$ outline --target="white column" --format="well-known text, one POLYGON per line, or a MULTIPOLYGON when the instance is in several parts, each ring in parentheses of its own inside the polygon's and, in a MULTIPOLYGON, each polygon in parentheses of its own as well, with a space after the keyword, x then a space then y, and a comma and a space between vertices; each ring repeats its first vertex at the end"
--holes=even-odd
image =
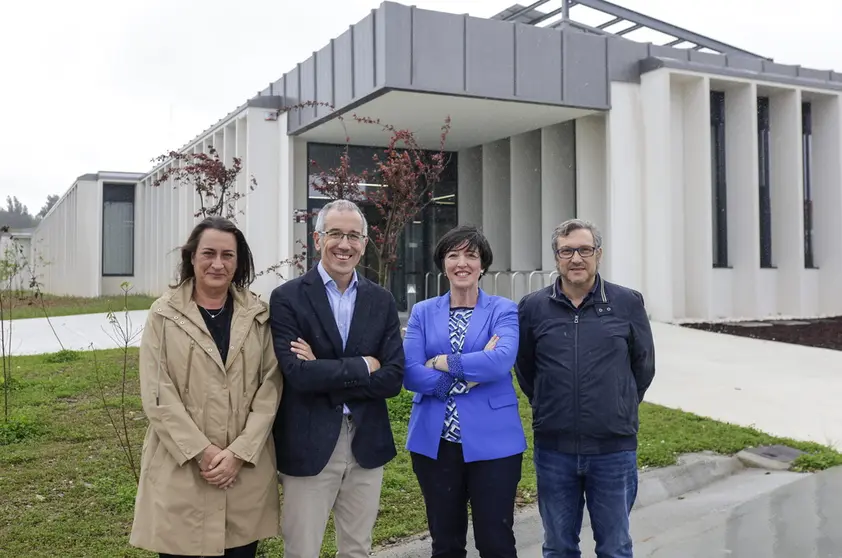
POLYGON ((834 315, 842 314, 842 291, 839 287, 839 281, 842 276, 842 186, 842 95, 832 95, 812 102, 812 190, 814 225, 813 231, 815 264, 819 269, 820 313, 834 315))
POLYGON ((482 149, 482 226, 484 233, 491 245, 494 253, 494 261, 491 267, 492 271, 511 270, 510 213, 511 178, 510 167, 510 141, 508 138, 484 145, 482 149))
POLYGON ((541 147, 541 130, 536 130, 510 137, 511 185, 510 193, 511 265, 513 270, 532 271, 541 269, 541 223, 540 219, 542 202, 541 147))
POLYGON ((576 165, 577 150, 576 135, 577 121, 570 121, 541 129, 541 227, 540 238, 541 270, 550 271, 556 269, 556 261, 551 246, 552 231, 561 223, 576 216, 576 165))
POLYGON ((755 83, 736 84, 725 93, 726 151, 726 169, 728 212, 728 233, 729 255, 733 269, 733 303, 731 315, 741 317, 755 316, 758 308, 758 294, 761 290, 757 288, 760 256, 759 211, 759 197, 757 90, 755 83))
MULTIPOLYGON (((296 208, 295 187, 296 162, 295 149, 296 138, 287 135, 288 112, 279 116, 277 129, 279 138, 279 149, 278 166, 279 178, 277 214, 277 233, 278 239, 276 256, 278 261, 285 261, 292 257, 296 248, 295 244, 296 232, 303 227, 306 233, 306 224, 300 225, 294 223, 293 215, 296 208)), ((286 280, 294 277, 293 268, 286 266, 278 271, 286 280)))
POLYGON ((672 165, 676 164, 671 147, 675 144, 682 145, 683 137, 673 137, 670 74, 663 69, 641 75, 641 103, 643 119, 643 156, 646 179, 644 198, 645 213, 638 217, 644 220, 643 235, 644 255, 643 292, 651 319, 665 321, 674 318, 673 256, 673 191, 681 186, 681 182, 673 182, 672 165))
POLYGON ((607 222, 611 224, 605 234, 604 268, 610 271, 610 280, 637 290, 643 290, 643 221, 640 217, 644 214, 643 197, 643 166, 644 158, 642 121, 639 84, 611 83, 612 108, 607 117, 607 222))
MULTIPOLYGON (((685 261, 686 317, 707 319, 711 317, 713 272, 712 265, 712 183, 711 160, 710 97, 709 79, 705 77, 692 80, 686 85, 684 123, 684 199, 685 261)), ((654 220, 647 216, 647 224, 654 220)))
POLYGON ((482 225, 482 174, 483 164, 482 147, 478 146, 459 151, 457 162, 458 185, 457 190, 457 202, 458 224, 465 224, 482 225))
MULTIPOLYGON (((266 120, 267 109, 250 108, 247 117, 247 164, 241 172, 246 178, 245 200, 248 208, 249 218, 244 232, 252 250, 256 271, 261 272, 278 263, 277 257, 279 236, 277 229, 279 222, 292 219, 291 213, 280 215, 276 214, 280 189, 277 159, 280 143, 277 121, 266 120), (252 176, 256 182, 255 190, 250 189, 252 176)), ((252 284, 252 290, 268 301, 271 291, 279 282, 275 273, 265 273, 252 284)))
MULTIPOLYGON (((607 154, 606 117, 602 113, 581 118, 576 121, 575 135, 576 167, 576 217, 593 222, 599 228, 605 238, 610 232, 607 209, 607 154)), ((601 271, 607 277, 611 277, 610 261, 601 267, 601 271)))
POLYGON ((237 203, 238 212, 240 209, 245 213, 236 215, 236 219, 238 226, 241 230, 246 230, 250 217, 249 215, 251 207, 247 194, 249 190, 249 177, 247 171, 249 163, 249 147, 248 143, 249 139, 249 120, 247 113, 237 119, 236 130, 236 156, 241 159, 242 169, 236 180, 236 191, 247 196, 237 203))
POLYGON ((771 167, 772 245, 773 261, 778 269, 778 302, 777 309, 780 314, 796 316, 801 315, 802 279, 804 271, 803 226, 803 185, 801 143, 801 96, 799 90, 782 91, 770 97, 771 145, 770 149, 771 167))

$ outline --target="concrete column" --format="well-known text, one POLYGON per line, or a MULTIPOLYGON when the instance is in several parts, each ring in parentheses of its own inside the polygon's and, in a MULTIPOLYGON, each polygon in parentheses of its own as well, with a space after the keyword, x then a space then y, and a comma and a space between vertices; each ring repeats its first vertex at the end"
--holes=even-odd
POLYGON ((611 225, 605 239, 604 268, 611 271, 610 279, 635 290, 643 290, 643 234, 644 220, 640 217, 644 214, 643 197, 643 167, 644 157, 642 116, 640 106, 640 85, 624 83, 611 83, 612 108, 607 118, 607 220, 611 225))
MULTIPOLYGON (((608 236, 610 229, 607 210, 607 158, 606 117, 603 113, 585 117, 577 120, 575 129, 576 173, 576 217, 593 222, 601 230, 604 238, 608 236)), ((607 277, 611 277, 610 261, 601 267, 601 272, 607 277)))
POLYGON ((467 224, 482 225, 482 173, 483 165, 482 146, 472 147, 458 152, 457 175, 458 173, 457 200, 458 224, 467 224))
MULTIPOLYGON (((248 208, 249 219, 245 232, 247 239, 254 239, 250 244, 257 272, 263 271, 279 262, 277 258, 279 237, 277 229, 279 223, 292 219, 291 212, 279 215, 275 211, 279 203, 278 198, 280 194, 279 174, 280 170, 276 159, 280 144, 277 121, 266 120, 267 109, 251 108, 248 113, 247 140, 248 155, 247 163, 242 172, 246 179, 245 201, 248 208), (252 176, 258 184, 253 191, 249 189, 252 176)), ((252 289, 266 300, 279 281, 275 273, 267 273, 256 279, 252 289)))
POLYGON ((551 271, 556 268, 555 256, 551 248, 552 232, 560 223, 576 216, 576 126, 576 120, 544 128, 541 131, 541 227, 540 238, 541 270, 551 271))
POLYGON ((712 264, 712 192, 710 106, 710 95, 709 78, 695 78, 686 85, 684 113, 684 208, 685 252, 686 317, 706 319, 711 318, 713 273, 712 264))
POLYGON ((513 270, 532 271, 541 269, 542 262, 541 253, 541 244, 542 166, 541 130, 537 130, 511 137, 510 142, 511 185, 510 192, 511 266, 513 270))
MULTIPOLYGON (((236 120, 236 156, 240 158, 243 170, 248 169, 249 161, 249 120, 247 114, 236 120)), ((241 209, 244 214, 237 214, 236 219, 238 226, 241 230, 246 230, 248 223, 251 219, 249 215, 251 207, 250 202, 247 195, 249 190, 249 177, 247 172, 241 171, 237 178, 237 182, 236 191, 247 196, 239 201, 237 205, 238 213, 241 209)))
MULTIPOLYGON (((644 263, 643 292, 650 316, 655 320, 664 321, 673 319, 675 303, 673 269, 673 217, 674 209, 672 201, 673 191, 679 188, 683 181, 673 182, 672 167, 676 162, 671 148, 683 144, 683 136, 673 137, 670 75, 665 69, 641 75, 641 102, 643 121, 643 160, 646 177, 646 186, 643 199, 646 213, 637 217, 645 221, 643 228, 644 263)), ((679 161, 684 158, 682 152, 679 161)))
POLYGON ((492 271, 503 271, 512 269, 510 234, 511 236, 510 207, 511 199, 510 140, 506 138, 483 146, 482 151, 482 228, 491 245, 494 252, 494 261, 491 267, 492 271))
POLYGON ((771 176, 773 259, 778 269, 778 314, 797 316, 801 314, 802 290, 801 284, 804 272, 803 221, 803 186, 801 140, 801 96, 799 90, 783 90, 770 97, 771 150, 771 176))
POLYGON ((815 99, 812 103, 812 189, 814 224, 813 230, 815 264, 819 271, 819 291, 820 313, 832 315, 842 314, 842 291, 839 287, 839 279, 842 275, 842 185, 842 97, 834 95, 815 99))
MULTIPOLYGON (((278 118, 279 153, 278 162, 279 182, 277 205, 277 217, 275 221, 278 225, 276 233, 278 238, 277 249, 277 261, 285 261, 301 251, 296 241, 298 239, 306 242, 306 222, 296 223, 293 218, 296 209, 306 209, 307 183, 306 174, 307 170, 306 145, 302 156, 300 145, 301 140, 287 134, 289 114, 285 113, 278 118), (296 181, 300 179, 301 171, 298 167, 304 164, 304 199, 302 204, 301 196, 296 187, 296 181)), ((279 270, 285 279, 290 279, 296 276, 295 269, 289 265, 279 270)))
POLYGON ((729 252, 733 269, 733 303, 730 315, 745 317, 755 316, 758 308, 758 294, 761 290, 757 288, 760 249, 758 188, 759 182, 758 157, 758 146, 757 89, 755 83, 739 84, 725 92, 726 150, 726 174, 729 224, 728 231, 729 252))

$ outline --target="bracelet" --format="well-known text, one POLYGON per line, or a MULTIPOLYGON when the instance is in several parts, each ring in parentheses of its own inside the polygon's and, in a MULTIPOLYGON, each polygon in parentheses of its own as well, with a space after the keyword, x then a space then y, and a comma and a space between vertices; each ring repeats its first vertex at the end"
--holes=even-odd
POLYGON ((436 355, 433 360, 433 368, 436 369, 437 369, 437 364, 438 358, 442 355, 436 355))

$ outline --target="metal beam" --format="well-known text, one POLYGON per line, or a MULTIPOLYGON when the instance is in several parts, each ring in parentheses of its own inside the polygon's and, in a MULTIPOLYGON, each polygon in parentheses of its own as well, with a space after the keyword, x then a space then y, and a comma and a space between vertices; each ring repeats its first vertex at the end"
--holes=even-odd
POLYGON ((619 17, 616 17, 608 21, 597 26, 598 29, 605 29, 610 26, 621 22, 625 21, 624 19, 619 17))
POLYGON ((616 35, 621 36, 625 35, 636 30, 643 28, 643 25, 638 23, 633 25, 629 27, 616 32, 616 35))
POLYGON ((535 9, 550 1, 551 0, 537 0, 530 5, 525 7, 506 17, 503 21, 513 21, 521 15, 526 14, 535 9))
POLYGON ((733 46, 651 17, 617 5, 605 0, 577 0, 577 4, 591 8, 613 16, 621 18, 659 32, 697 44, 702 48, 706 48, 726 54, 742 55, 769 60, 771 59, 733 46))

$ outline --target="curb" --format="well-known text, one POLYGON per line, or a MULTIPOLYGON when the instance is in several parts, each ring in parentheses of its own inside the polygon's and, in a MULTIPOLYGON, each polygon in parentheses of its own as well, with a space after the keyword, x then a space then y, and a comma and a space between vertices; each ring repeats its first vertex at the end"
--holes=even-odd
MULTIPOLYGON (((712 483, 726 478, 744 469, 743 463, 736 457, 724 456, 708 452, 679 456, 677 465, 640 471, 638 493, 634 509, 646 507, 702 488, 712 483)), ((533 504, 516 512, 514 520, 514 530, 518 550, 543 543, 543 529, 537 507, 533 504)), ((371 554, 375 558, 429 558, 431 552, 429 536, 426 532, 394 545, 377 549, 371 554)), ((469 525, 467 542, 468 558, 479 556, 474 546, 473 529, 469 525)), ((588 513, 584 513, 584 524, 589 523, 588 513)))

